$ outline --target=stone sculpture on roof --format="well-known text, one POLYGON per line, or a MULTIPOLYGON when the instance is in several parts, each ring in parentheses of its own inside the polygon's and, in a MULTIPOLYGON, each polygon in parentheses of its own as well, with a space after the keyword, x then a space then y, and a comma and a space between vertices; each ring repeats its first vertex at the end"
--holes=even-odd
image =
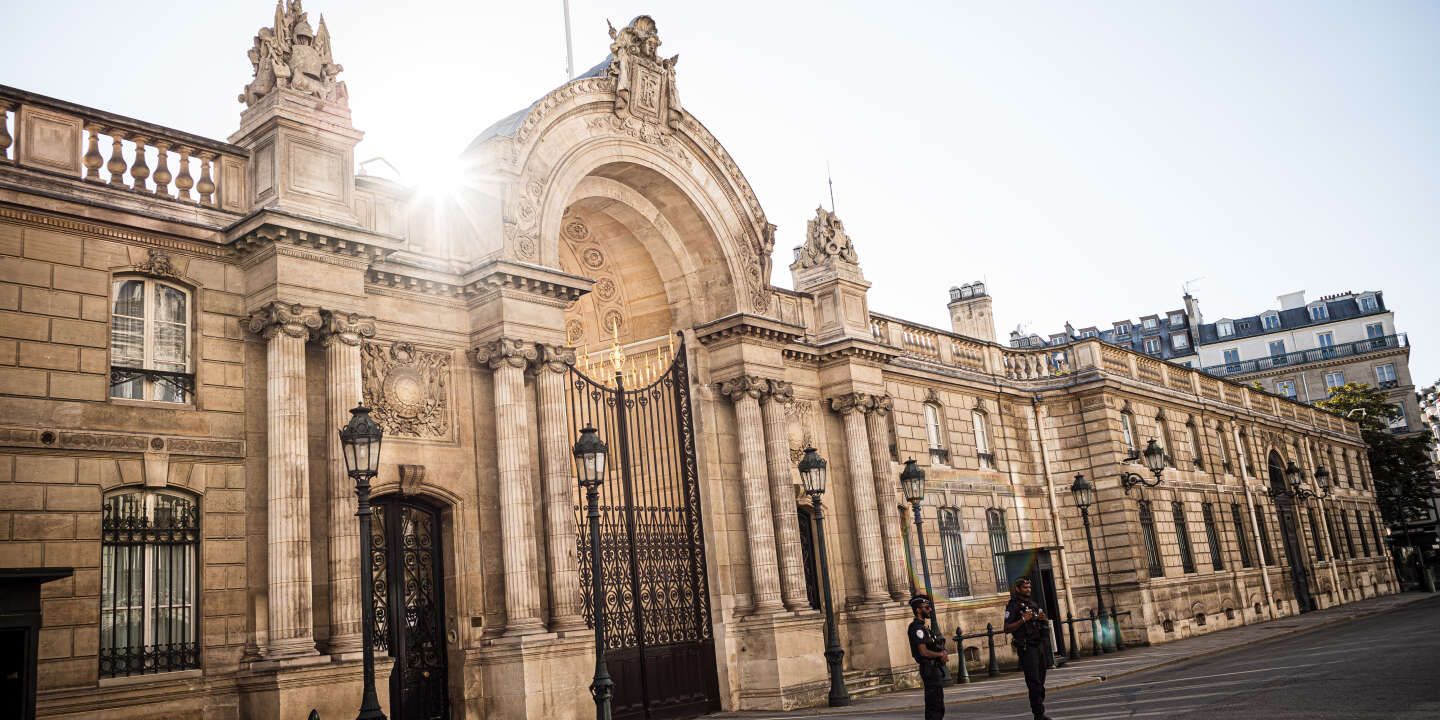
POLYGON ((683 117, 675 80, 675 70, 679 55, 664 59, 656 54, 662 42, 659 38, 655 22, 650 16, 640 15, 619 31, 609 24, 612 60, 607 71, 616 79, 616 114, 620 116, 630 115, 668 130, 677 127, 683 117))
POLYGON ((858 256, 845 229, 842 222, 833 212, 817 206, 816 217, 807 222, 807 237, 804 245, 795 249, 795 259, 792 268, 809 268, 821 266, 831 259, 835 258, 853 264, 858 264, 858 256))
POLYGON ((251 107, 279 87, 285 87, 330 102, 348 105, 348 94, 344 82, 336 80, 344 66, 333 62, 329 32, 322 14, 317 31, 311 28, 301 0, 277 0, 274 26, 261 28, 254 39, 254 45, 248 53, 255 76, 239 97, 239 101, 251 107))

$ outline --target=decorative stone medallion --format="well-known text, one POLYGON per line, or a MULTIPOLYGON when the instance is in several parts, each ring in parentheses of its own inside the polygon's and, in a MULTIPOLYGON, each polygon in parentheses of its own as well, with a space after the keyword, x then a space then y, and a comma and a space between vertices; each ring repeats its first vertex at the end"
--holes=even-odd
POLYGON ((604 266, 605 260, 603 253, 597 248, 588 248, 583 251, 581 258, 582 262, 589 268, 593 270, 597 270, 604 266))
POLYGON ((388 436, 445 439, 450 436, 451 425, 448 398, 448 379, 451 354, 417 349, 410 342, 398 341, 386 347, 379 343, 365 343, 362 347, 363 400, 372 410, 372 415, 388 436))

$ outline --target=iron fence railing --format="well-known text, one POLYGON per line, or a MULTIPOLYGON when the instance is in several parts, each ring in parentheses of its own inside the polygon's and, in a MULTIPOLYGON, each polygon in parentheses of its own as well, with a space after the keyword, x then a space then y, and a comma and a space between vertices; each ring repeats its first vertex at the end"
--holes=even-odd
POLYGON ((1409 346, 1406 334, 1400 333, 1331 346, 1293 352, 1256 359, 1239 361, 1204 367, 1202 371, 1210 375, 1222 377, 1258 372, 1339 358, 1356 356, 1409 346))

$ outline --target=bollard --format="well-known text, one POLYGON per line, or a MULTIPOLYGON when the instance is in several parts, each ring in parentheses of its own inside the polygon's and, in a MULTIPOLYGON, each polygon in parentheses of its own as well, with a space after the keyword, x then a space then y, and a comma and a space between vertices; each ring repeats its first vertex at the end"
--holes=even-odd
POLYGON ((1118 613, 1112 607, 1111 614, 1112 627, 1114 628, 1114 647, 1117 652, 1125 650, 1123 637, 1118 620, 1118 613))
POLYGON ((1041 623, 1044 634, 1042 637, 1042 651, 1044 654, 1046 670, 1055 668, 1055 653, 1053 647, 1053 637, 1049 622, 1041 620, 1041 623))
POLYGON ((1092 641, 1091 656, 1099 656, 1103 651, 1103 642, 1098 621, 1093 608, 1087 610, 1087 615, 1092 635, 1092 641))
POLYGON ((987 637, 989 658, 987 671, 990 677, 997 677, 1000 673, 996 655, 995 642, 995 632, 992 623, 987 623, 987 637))
POLYGON ((962 683, 967 684, 971 682, 966 661, 965 652, 963 631, 961 627, 957 625, 954 638, 956 646, 959 662, 956 684, 962 683))
POLYGON ((1069 642, 1069 652, 1068 656, 1069 660, 1074 661, 1079 659, 1079 650, 1075 628, 1074 624, 1074 620, 1069 611, 1067 611, 1066 618, 1066 622, 1068 626, 1069 642))

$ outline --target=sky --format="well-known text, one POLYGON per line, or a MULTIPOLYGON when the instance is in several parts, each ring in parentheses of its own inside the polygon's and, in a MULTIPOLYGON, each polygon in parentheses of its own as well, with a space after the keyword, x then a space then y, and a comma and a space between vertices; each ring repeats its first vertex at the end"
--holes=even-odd
MULTIPOLYGON (((1381 290, 1412 345, 1411 369, 1417 386, 1440 380, 1440 304, 1434 301, 1440 262, 1440 2, 1372 2, 901 2, 598 2, 571 0, 576 72, 592 67, 608 53, 607 18, 618 27, 642 12, 656 18, 665 55, 679 53, 678 82, 682 103, 720 139, 753 185, 770 220, 778 225, 774 283, 789 287, 788 266, 817 204, 829 205, 827 166, 834 183, 835 208, 856 244, 874 310, 947 329, 948 287, 980 279, 989 285, 1001 339, 1018 325, 1043 334, 1179 308, 1187 282, 1208 320, 1258 314, 1284 293, 1305 289, 1308 299, 1348 290, 1381 290)), ((324 13, 350 95, 355 126, 366 132, 356 158, 385 157, 409 183, 442 175, 479 131, 566 81, 562 1, 307 0, 313 24, 324 13)), ((267 0, 217 2, 49 0, 5 5, 0 20, 10 30, 0 48, 0 83, 217 138, 237 129, 253 34, 274 12, 267 0)))

